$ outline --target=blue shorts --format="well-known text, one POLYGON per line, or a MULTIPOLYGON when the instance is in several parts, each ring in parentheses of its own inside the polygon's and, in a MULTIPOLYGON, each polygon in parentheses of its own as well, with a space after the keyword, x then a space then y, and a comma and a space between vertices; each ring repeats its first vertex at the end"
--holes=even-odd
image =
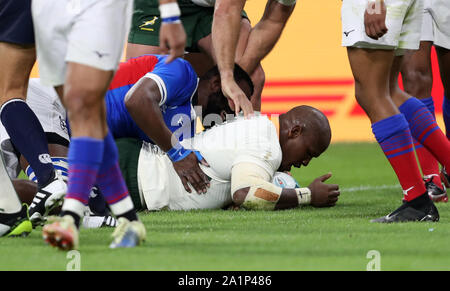
POLYGON ((33 24, 31 13, 31 0, 0 0, 0 42, 5 42, 24 45, 29 44, 34 44, 35 42, 33 24))

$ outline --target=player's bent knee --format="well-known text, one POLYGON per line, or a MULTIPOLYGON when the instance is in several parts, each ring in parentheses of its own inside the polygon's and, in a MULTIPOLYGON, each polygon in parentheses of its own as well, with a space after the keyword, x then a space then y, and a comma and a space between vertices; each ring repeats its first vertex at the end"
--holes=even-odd
POLYGON ((103 105, 103 101, 104 91, 99 89, 93 88, 74 88, 70 89, 64 93, 64 103, 67 107, 68 110, 72 113, 78 113, 90 111, 94 111, 97 112, 102 109, 103 105))
POLYGON ((418 71, 408 71, 402 73, 403 82, 405 91, 410 94, 416 97, 421 98, 426 98, 430 97, 433 85, 433 78, 431 72, 416 70, 418 71))

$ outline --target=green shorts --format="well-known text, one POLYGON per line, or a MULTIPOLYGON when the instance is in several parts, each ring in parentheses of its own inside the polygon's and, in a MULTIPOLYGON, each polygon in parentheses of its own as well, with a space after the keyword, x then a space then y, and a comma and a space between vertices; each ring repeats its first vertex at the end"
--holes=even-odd
MULTIPOLYGON (((128 39, 128 43, 140 44, 154 46, 159 46, 159 31, 161 23, 158 0, 135 0, 134 5, 134 9, 131 27, 128 39)), ((197 42, 211 33, 211 29, 213 17, 214 8, 210 7, 203 7, 195 5, 189 0, 177 0, 181 11, 181 20, 187 36, 186 46, 186 50, 190 52, 198 52, 197 42)))
POLYGON ((122 138, 116 140, 116 144, 119 152, 119 165, 129 191, 131 197, 137 212, 145 209, 141 201, 139 191, 137 175, 138 175, 138 165, 139 157, 142 145, 142 141, 137 139, 129 138, 122 138))

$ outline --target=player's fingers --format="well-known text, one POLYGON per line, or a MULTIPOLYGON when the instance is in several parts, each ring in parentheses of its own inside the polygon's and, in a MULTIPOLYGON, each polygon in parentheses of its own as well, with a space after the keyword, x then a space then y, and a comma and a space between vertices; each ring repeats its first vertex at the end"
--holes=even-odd
POLYGON ((196 182, 192 176, 193 175, 188 175, 184 176, 186 177, 188 181, 197 193, 200 194, 200 189, 197 182, 196 182))
POLYGON ((192 193, 192 191, 189 186, 188 184, 188 180, 183 176, 181 178, 180 176, 183 185, 185 189, 188 193, 192 193))
POLYGON ((193 172, 193 173, 187 177, 199 195, 200 194, 206 193, 207 189, 205 181, 199 176, 197 172, 193 172))
POLYGON ((199 185, 204 191, 206 194, 207 188, 211 187, 210 186, 210 183, 208 177, 198 165, 197 166, 195 170, 196 175, 197 174, 199 179, 198 182, 199 185))
POLYGON ((377 37, 380 38, 385 34, 385 33, 382 28, 382 24, 380 23, 375 23, 374 26, 376 33, 377 37))
POLYGON ((337 184, 328 184, 328 188, 330 191, 334 191, 339 190, 339 185, 337 184))
POLYGON ((383 19, 383 22, 382 20, 379 26, 380 26, 380 29, 383 34, 386 34, 388 31, 388 29, 386 25, 386 23, 383 19))
POLYGON ((372 30, 372 26, 371 22, 367 22, 366 24, 365 22, 365 31, 368 37, 372 38, 373 33, 372 30))
POLYGON ((240 105, 239 100, 234 100, 235 114, 238 115, 241 110, 241 109, 240 105))
POLYGON ((165 63, 167 64, 171 62, 177 58, 177 54, 176 50, 172 49, 171 49, 167 58, 166 59, 165 63))
POLYGON ((169 52, 167 44, 165 40, 163 38, 162 40, 161 38, 160 43, 161 54, 168 54, 169 52))
POLYGON ((327 174, 320 176, 319 179, 321 182, 324 182, 329 179, 332 175, 332 173, 327 173, 327 174))
POLYGON ((333 198, 338 198, 340 195, 340 191, 331 191, 329 195, 328 196, 328 197, 333 198))
POLYGON ((337 197, 332 197, 334 198, 331 198, 328 200, 328 204, 331 205, 335 205, 337 203, 338 199, 337 197))
POLYGON ((244 116, 246 117, 250 117, 254 113, 252 105, 250 101, 244 104, 245 107, 243 107, 244 112, 244 116))
POLYGON ((200 163, 205 166, 208 167, 210 167, 209 163, 203 158, 204 159, 201 159, 200 163))
POLYGON ((369 32, 370 34, 368 36, 373 39, 378 40, 378 39, 375 27, 374 27, 373 23, 370 23, 369 26, 369 32))

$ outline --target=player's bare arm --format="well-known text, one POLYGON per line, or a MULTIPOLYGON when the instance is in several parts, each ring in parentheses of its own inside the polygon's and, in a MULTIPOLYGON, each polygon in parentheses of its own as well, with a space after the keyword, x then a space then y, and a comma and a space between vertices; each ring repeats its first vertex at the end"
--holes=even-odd
POLYGON ((186 34, 183 26, 179 18, 181 13, 176 0, 159 0, 159 6, 161 14, 162 21, 160 29, 159 40, 161 49, 163 54, 167 54, 171 55, 167 58, 166 62, 169 63, 178 57, 182 57, 184 55, 184 51, 186 42, 186 34))
MULTIPOLYGON (((141 78, 128 93, 125 98, 125 104, 131 116, 136 123, 154 143, 158 145, 164 152, 169 152, 174 148, 173 144, 178 140, 173 140, 174 136, 165 123, 160 109, 161 95, 159 88, 155 81, 149 78, 141 78)), ((206 166, 208 166, 206 161, 197 157, 196 153, 191 151, 184 158, 177 160, 172 159, 174 168, 179 176, 186 190, 191 193, 188 183, 199 193, 206 193, 209 183, 208 179, 199 166, 199 161, 206 166)))
POLYGON ((236 49, 239 37, 241 18, 241 12, 245 4, 245 0, 240 0, 236 1, 230 0, 217 0, 215 6, 214 18, 212 26, 212 40, 214 52, 217 59, 217 64, 220 71, 222 86, 222 90, 225 96, 232 101, 231 107, 238 114, 242 108, 245 116, 253 113, 252 105, 243 92, 239 87, 234 80, 233 73, 236 49))
POLYGON ((251 74, 253 73, 262 59, 270 52, 277 42, 287 22, 295 7, 295 3, 291 5, 284 5, 274 0, 270 0, 267 4, 262 18, 251 31, 250 34, 247 47, 240 63, 245 70, 251 74))
POLYGON ((366 34, 371 38, 377 40, 387 33, 388 29, 386 26, 386 19, 387 9, 384 0, 378 0, 376 1, 369 1, 364 15, 364 23, 366 34))
POLYGON ((233 201, 236 206, 240 206, 245 209, 260 210, 278 210, 295 208, 301 205, 311 205, 315 207, 334 207, 340 194, 339 187, 337 184, 325 184, 324 182, 331 177, 330 173, 326 174, 315 179, 308 187, 291 189, 285 188, 281 188, 265 180, 266 176, 264 170, 255 165, 245 164, 240 164, 233 168, 232 179, 232 185, 233 201), (252 186, 239 188, 247 183, 252 186), (249 173, 250 168, 254 169, 249 173), (249 174, 245 175, 244 171, 249 174))

